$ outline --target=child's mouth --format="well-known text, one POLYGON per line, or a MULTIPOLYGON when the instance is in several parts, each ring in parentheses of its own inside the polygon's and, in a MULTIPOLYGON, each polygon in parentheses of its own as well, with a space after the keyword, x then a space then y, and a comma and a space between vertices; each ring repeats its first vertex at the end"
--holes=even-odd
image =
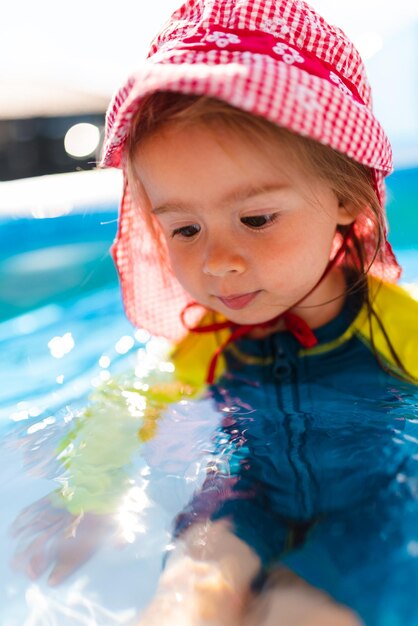
POLYGON ((234 295, 228 297, 224 297, 218 296, 218 298, 223 304, 229 308, 234 310, 238 310, 243 308, 253 301, 260 292, 261 291, 257 291, 249 293, 234 295))

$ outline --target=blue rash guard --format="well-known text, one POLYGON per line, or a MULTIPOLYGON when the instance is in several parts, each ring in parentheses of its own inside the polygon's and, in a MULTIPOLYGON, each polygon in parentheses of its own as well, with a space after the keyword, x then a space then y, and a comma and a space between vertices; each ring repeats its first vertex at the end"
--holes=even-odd
POLYGON ((175 534, 179 534, 191 524, 199 520, 229 518, 234 532, 257 552, 265 570, 283 563, 312 584, 325 590, 338 600, 354 608, 368 626, 418 624, 418 607, 414 591, 418 586, 418 436, 417 384, 418 356, 418 304, 400 288, 378 283, 369 279, 369 291, 375 317, 356 295, 349 296, 341 313, 333 320, 315 331, 318 341, 316 348, 304 350, 289 332, 279 332, 262 339, 241 338, 225 351, 226 370, 210 391, 217 406, 226 416, 216 434, 214 463, 202 488, 177 518, 175 534), (400 372, 400 361, 408 373, 400 372))

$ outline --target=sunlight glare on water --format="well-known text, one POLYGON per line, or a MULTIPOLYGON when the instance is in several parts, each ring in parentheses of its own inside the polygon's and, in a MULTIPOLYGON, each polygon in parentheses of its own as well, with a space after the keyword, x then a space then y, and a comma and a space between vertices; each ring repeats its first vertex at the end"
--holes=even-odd
POLYGON ((96 626, 97 624, 116 625, 129 624, 134 614, 132 610, 126 610, 114 612, 106 609, 91 595, 87 594, 87 580, 80 579, 69 588, 66 593, 54 592, 53 596, 44 594, 41 588, 36 585, 31 585, 26 592, 25 596, 28 608, 28 616, 22 626, 61 626, 72 624, 79 624, 85 626, 96 626))

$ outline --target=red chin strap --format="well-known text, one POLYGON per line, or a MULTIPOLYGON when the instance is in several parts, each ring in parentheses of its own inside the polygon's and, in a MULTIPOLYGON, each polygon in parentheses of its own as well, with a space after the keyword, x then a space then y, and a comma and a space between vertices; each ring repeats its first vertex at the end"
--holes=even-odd
POLYGON ((304 348, 311 348, 315 346, 318 341, 313 331, 305 321, 299 316, 289 311, 299 304, 309 296, 325 278, 331 270, 340 260, 345 252, 349 240, 354 230, 354 222, 345 235, 341 245, 333 258, 329 262, 322 275, 315 285, 299 300, 292 305, 288 310, 269 320, 261 323, 240 325, 228 320, 202 326, 188 327, 185 318, 185 314, 188 309, 195 306, 202 306, 196 302, 189 303, 183 310, 181 314, 181 320, 183 324, 190 332, 204 334, 202 333, 214 332, 227 329, 231 329, 231 334, 215 351, 210 362, 206 378, 206 384, 214 384, 217 363, 220 356, 228 345, 240 338, 248 334, 255 329, 264 329, 272 327, 276 325, 278 321, 282 319, 286 327, 304 348))

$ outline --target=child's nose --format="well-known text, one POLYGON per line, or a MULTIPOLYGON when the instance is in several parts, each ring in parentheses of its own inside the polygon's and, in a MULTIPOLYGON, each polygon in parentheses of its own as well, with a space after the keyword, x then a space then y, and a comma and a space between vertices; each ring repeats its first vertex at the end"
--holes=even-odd
POLYGON ((208 247, 206 251, 203 267, 203 272, 208 275, 217 276, 222 276, 229 273, 242 273, 245 269, 245 262, 243 257, 231 244, 231 242, 223 240, 215 242, 208 247))

